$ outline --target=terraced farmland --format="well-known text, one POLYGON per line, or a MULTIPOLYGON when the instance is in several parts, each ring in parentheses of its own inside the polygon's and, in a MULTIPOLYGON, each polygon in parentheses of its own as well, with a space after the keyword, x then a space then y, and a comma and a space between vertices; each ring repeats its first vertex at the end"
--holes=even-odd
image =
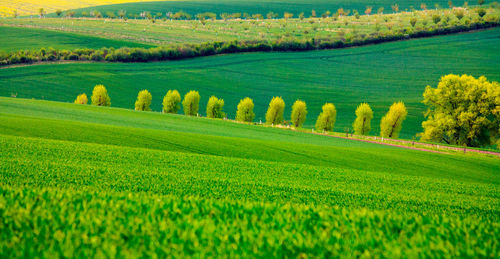
POLYGON ((454 255, 479 254, 493 256, 498 253, 495 238, 498 231, 499 199, 496 190, 500 180, 498 158, 473 155, 447 155, 408 150, 350 141, 290 131, 199 118, 31 100, 0 98, 0 144, 2 151, 0 158, 0 216, 5 219, 0 226, 4 242, 0 242, 3 253, 8 255, 67 254, 113 255, 178 254, 205 256, 217 253, 252 256, 295 256, 299 254, 320 255, 335 253, 354 255, 368 254, 407 255, 441 252, 454 255))
POLYGON ((420 131, 423 118, 422 94, 426 85, 435 85, 441 76, 449 73, 483 75, 492 80, 500 80, 500 57, 497 50, 500 29, 493 29, 480 32, 392 43, 349 49, 295 53, 258 53, 229 55, 171 62, 139 64, 61 64, 0 69, 0 95, 5 96, 18 93, 18 97, 72 102, 78 93, 85 92, 89 95, 94 85, 102 83, 108 87, 113 105, 117 107, 132 108, 138 91, 145 88, 153 94, 152 108, 158 112, 161 108, 161 100, 168 89, 177 89, 183 94, 191 89, 199 90, 202 96, 201 107, 205 106, 209 96, 215 95, 226 100, 225 110, 233 119, 237 102, 246 95, 255 99, 256 121, 262 120, 269 101, 274 95, 283 96, 287 105, 285 115, 289 118, 291 103, 299 98, 307 102, 310 112, 305 126, 312 126, 324 102, 333 102, 337 106, 338 116, 335 129, 342 132, 345 127, 351 127, 356 106, 362 102, 369 102, 375 112, 372 134, 378 134, 380 119, 394 101, 403 100, 409 109, 409 115, 403 126, 402 137, 410 138, 420 131))

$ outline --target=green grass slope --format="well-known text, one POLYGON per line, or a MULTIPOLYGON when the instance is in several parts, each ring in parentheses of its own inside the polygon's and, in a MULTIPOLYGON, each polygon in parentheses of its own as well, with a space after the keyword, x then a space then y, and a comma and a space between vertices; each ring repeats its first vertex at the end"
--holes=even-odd
POLYGON ((42 48, 68 49, 89 48, 98 49, 104 47, 111 47, 115 48, 126 47, 151 47, 148 45, 144 44, 94 37, 71 33, 29 28, 19 28, 0 26, 0 33, 2 36, 2 43, 0 46, 0 51, 11 52, 9 51, 28 50, 38 50, 42 48))
POLYGON ((268 103, 273 96, 282 96, 287 104, 285 115, 288 119, 292 102, 299 98, 307 102, 309 112, 306 126, 312 126, 323 104, 332 101, 338 109, 335 131, 343 131, 345 127, 351 127, 356 106, 362 102, 369 102, 375 112, 371 134, 378 135, 380 118, 386 113, 392 102, 403 100, 408 107, 409 115, 403 126, 401 137, 410 138, 420 131, 425 107, 421 104, 422 94, 426 85, 436 85, 441 76, 451 73, 461 74, 466 73, 476 76, 485 75, 490 80, 498 81, 500 77, 500 58, 498 50, 500 30, 494 29, 479 32, 383 44, 349 49, 293 53, 258 53, 218 56, 173 62, 138 64, 57 64, 0 69, 0 95, 7 96, 18 93, 18 97, 72 102, 78 93, 86 92, 89 96, 94 85, 102 83, 106 86, 111 97, 112 106, 132 108, 138 91, 147 88, 153 95, 152 110, 161 111, 161 100, 168 89, 177 89, 183 94, 192 89, 200 91, 201 97, 200 113, 204 114, 206 102, 212 94, 225 99, 225 110, 229 117, 234 117, 237 103, 246 96, 253 98, 255 103, 256 121, 263 120, 268 103))
MULTIPOLYGON (((278 13, 282 17, 284 12, 293 12, 297 17, 299 13, 304 12, 306 16, 309 16, 312 10, 316 10, 318 17, 327 10, 334 12, 341 7, 347 10, 357 9, 362 14, 368 5, 374 7, 373 11, 375 14, 378 8, 383 7, 385 13, 392 13, 391 6, 396 2, 389 0, 374 1, 372 0, 356 0, 347 2, 339 0, 313 0, 309 1, 299 0, 287 0, 283 1, 277 0, 252 0, 248 1, 230 0, 188 0, 186 1, 174 1, 119 4, 76 9, 77 15, 84 11, 89 13, 93 10, 98 10, 105 14, 112 11, 116 14, 118 10, 125 10, 130 14, 138 14, 144 11, 148 11, 153 14, 171 12, 184 11, 193 15, 198 13, 213 12, 219 15, 222 13, 245 13, 254 14, 259 13, 264 15, 271 11, 278 13)), ((448 1, 444 0, 406 0, 397 2, 401 10, 408 10, 412 7, 419 9, 421 4, 425 2, 430 10, 437 4, 443 7, 448 7, 448 1)), ((462 6, 465 1, 453 1, 454 6, 462 6)), ((486 0, 486 3, 494 2, 486 0)), ((472 2, 469 4, 477 4, 472 2)))
POLYGON ((9 257, 60 256, 91 255, 136 257, 158 255, 189 255, 203 257, 219 255, 254 257, 288 256, 374 255, 399 256, 435 255, 496 257, 499 253, 496 238, 499 229, 498 158, 458 154, 445 155, 388 147, 290 131, 201 118, 42 101, 5 98, 0 100, 0 169, 0 251, 9 257))

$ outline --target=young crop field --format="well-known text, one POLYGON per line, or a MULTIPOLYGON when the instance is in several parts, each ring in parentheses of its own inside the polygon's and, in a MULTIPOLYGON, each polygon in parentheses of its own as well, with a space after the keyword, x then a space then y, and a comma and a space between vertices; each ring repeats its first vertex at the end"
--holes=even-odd
POLYGON ((6 27, 0 26, 0 33, 2 36, 2 42, 0 46, 0 51, 4 51, 6 52, 20 50, 34 49, 38 50, 42 48, 78 49, 79 48, 94 48, 111 47, 115 48, 126 47, 150 47, 145 44, 109 39, 95 37, 63 32, 57 32, 40 29, 6 27))
MULTIPOLYGON (((407 33, 415 31, 426 31, 449 25, 468 24, 472 22, 481 20, 475 9, 464 10, 464 17, 458 19, 453 11, 449 9, 432 10, 396 13, 398 14, 347 16, 343 16, 323 18, 265 19, 258 20, 254 19, 204 20, 202 24, 199 20, 164 20, 158 19, 153 23, 147 19, 128 19, 62 18, 4 19, 0 20, 0 25, 9 26, 37 28, 56 31, 63 31, 101 37, 156 45, 161 46, 170 44, 201 43, 218 41, 225 42, 236 40, 243 41, 268 41, 285 40, 302 41, 316 39, 348 39, 359 36, 366 36, 374 34, 388 34, 400 31, 407 33), (436 25, 431 18, 436 14, 442 16, 443 21, 436 25), (410 25, 412 19, 416 19, 414 26, 410 25)), ((500 8, 486 8, 486 14, 484 20, 497 22, 500 15, 500 8)), ((18 49, 22 49, 26 44, 21 44, 18 49)))
POLYGON ((402 130, 401 137, 410 138, 422 130, 421 125, 425 108, 422 103, 422 95, 426 85, 435 86, 441 76, 451 73, 460 74, 484 75, 490 80, 500 80, 498 44, 500 29, 477 32, 369 46, 358 48, 309 52, 236 54, 179 61, 141 64, 54 64, 0 69, 0 95, 7 96, 18 93, 18 97, 72 102, 82 91, 90 94, 94 85, 103 83, 109 90, 112 106, 132 109, 138 90, 147 89, 153 94, 152 110, 160 111, 162 99, 168 89, 177 89, 183 94, 192 89, 200 91, 202 97, 200 107, 204 107, 209 97, 214 95, 225 99, 225 111, 230 118, 234 118, 237 102, 248 95, 255 100, 256 121, 264 120, 265 111, 272 96, 282 96, 286 102, 285 117, 289 120, 291 103, 299 98, 307 102, 309 112, 305 126, 313 126, 323 103, 332 102, 337 106, 338 114, 335 130, 342 132, 347 127, 351 127, 355 117, 354 111, 359 103, 368 102, 374 110, 374 119, 372 123, 372 134, 378 135, 380 118, 385 114, 392 103, 401 100, 408 106, 409 113, 402 130))
POLYGON ((461 256, 480 254, 490 258, 498 255, 499 197, 496 190, 500 180, 498 159, 486 156, 439 154, 387 147, 277 129, 200 118, 22 99, 0 98, 0 183, 1 251, 3 255, 33 257, 39 255, 141 256, 151 254, 208 256, 217 254, 249 256, 320 256, 336 254, 357 256, 366 255, 404 256, 440 253, 461 256), (269 154, 267 160, 259 154, 269 154))

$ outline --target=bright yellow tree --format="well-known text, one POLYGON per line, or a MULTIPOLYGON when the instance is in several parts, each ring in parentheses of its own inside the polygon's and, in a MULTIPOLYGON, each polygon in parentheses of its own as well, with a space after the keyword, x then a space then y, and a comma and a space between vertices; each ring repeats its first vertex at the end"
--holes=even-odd
POLYGON ((500 134, 500 84, 497 82, 489 82, 483 75, 477 79, 472 76, 466 75, 461 76, 451 74, 442 77, 436 89, 428 85, 423 95, 424 99, 423 103, 427 105, 428 109, 426 116, 427 120, 422 123, 424 131, 420 136, 422 140, 427 141, 444 142, 449 144, 473 146, 481 146, 493 144, 498 141, 500 134))
POLYGON ((91 101, 92 105, 103 106, 110 106, 111 102, 110 103, 110 98, 104 85, 96 85, 93 90, 92 96, 91 97, 91 101))
POLYGON ((136 99, 135 106, 135 110, 142 111, 151 111, 151 110, 150 106, 152 101, 152 97, 151 93, 147 90, 141 90, 138 94, 137 101, 136 99))
POLYGON ((236 121, 247 122, 252 122, 255 116, 254 111, 253 113, 254 105, 253 101, 251 98, 247 97, 239 101, 237 108, 236 117, 236 121))
POLYGON ((356 116, 356 118, 353 124, 353 127, 355 134, 360 135, 368 135, 371 129, 371 120, 373 117, 373 112, 369 104, 365 103, 361 103, 357 108, 355 112, 356 116))
POLYGON ((322 111, 318 117, 316 123, 315 127, 317 131, 332 131, 334 127, 336 120, 336 109, 333 103, 327 103, 322 106, 322 111))
POLYGON ((405 119, 407 115, 407 111, 405 106, 403 102, 395 102, 390 108, 387 114, 382 118, 380 126, 381 130, 380 136, 387 138, 398 138, 400 132, 402 128, 402 124, 405 119))
POLYGON ((165 96, 163 100, 163 112, 166 113, 177 113, 180 109, 180 104, 181 98, 180 93, 176 90, 169 90, 165 96))
POLYGON ((301 128, 306 119, 307 113, 307 107, 305 102, 301 100, 296 100, 292 107, 291 120, 292 123, 295 128, 301 128))
POLYGON ((270 101, 268 109, 266 113, 266 123, 268 124, 277 125, 282 123, 284 119, 283 116, 284 112, 285 104, 284 100, 280 97, 272 97, 274 98, 270 101))
POLYGON ((74 102, 76 104, 86 104, 88 103, 88 99, 86 94, 84 93, 79 95, 78 95, 74 102))

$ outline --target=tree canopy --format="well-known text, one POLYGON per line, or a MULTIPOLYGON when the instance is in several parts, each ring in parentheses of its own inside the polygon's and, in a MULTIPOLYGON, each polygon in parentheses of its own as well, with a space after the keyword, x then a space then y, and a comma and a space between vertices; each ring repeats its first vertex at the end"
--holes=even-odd
POLYGON ((355 134, 360 135, 368 135, 371 129, 371 120, 373 117, 373 112, 369 104, 365 103, 361 103, 357 108, 355 112, 356 116, 356 118, 353 124, 353 127, 355 134))
POLYGON ((254 104, 252 99, 248 97, 247 97, 239 101, 237 108, 236 117, 236 121, 247 122, 252 122, 255 116, 254 111, 253 113, 254 104))
POLYGON ((282 123, 284 119, 283 116, 284 112, 285 104, 284 100, 280 97, 272 97, 274 98, 270 101, 268 109, 266 113, 266 123, 268 124, 277 125, 282 123))
POLYGON ((222 99, 220 99, 214 96, 211 96, 207 104, 207 110, 206 110, 208 119, 209 118, 223 118, 225 117, 225 113, 223 112, 224 100, 222 99))
POLYGON ((387 138, 398 138, 400 132, 402 128, 402 123, 406 118, 407 114, 407 110, 403 102, 397 102, 392 104, 388 112, 381 120, 380 128, 381 130, 380 136, 387 138))
POLYGON ((142 111, 151 111, 151 110, 150 106, 152 101, 152 97, 151 93, 147 90, 141 90, 138 94, 137 101, 136 99, 135 106, 135 110, 142 111))
POLYGON ((92 96, 91 97, 91 101, 92 105, 103 106, 110 106, 111 102, 110 103, 110 98, 104 85, 96 85, 93 90, 92 96))
POLYGON ((421 135, 421 140, 426 141, 444 142, 449 144, 473 146, 478 147, 492 144, 498 141, 500 134, 500 84, 497 82, 489 82, 486 77, 482 76, 477 79, 472 76, 466 75, 461 76, 451 74, 441 78, 436 89, 428 85, 423 95, 424 99, 423 102, 428 108, 426 115, 427 120, 422 123, 424 131, 421 135))
POLYGON ((296 100, 292 107, 291 120, 292 123, 295 128, 301 128, 306 119, 307 113, 307 107, 305 102, 301 100, 296 100))
POLYGON ((78 95, 74 102, 76 104, 86 104, 88 103, 88 99, 86 94, 84 93, 79 95, 78 95))
POLYGON ((184 111, 184 114, 191 116, 195 116, 198 114, 199 106, 200 96, 199 92, 192 90, 191 90, 184 96, 184 100, 182 102, 183 107, 184 111))
POLYGON ((334 127, 334 125, 336 121, 336 109, 333 103, 327 103, 322 106, 322 111, 318 117, 315 126, 316 130, 321 131, 332 131, 334 127))
POLYGON ((167 94, 164 96, 163 101, 163 112, 166 113, 177 113, 180 109, 180 105, 181 97, 178 91, 176 90, 168 90, 167 94))

